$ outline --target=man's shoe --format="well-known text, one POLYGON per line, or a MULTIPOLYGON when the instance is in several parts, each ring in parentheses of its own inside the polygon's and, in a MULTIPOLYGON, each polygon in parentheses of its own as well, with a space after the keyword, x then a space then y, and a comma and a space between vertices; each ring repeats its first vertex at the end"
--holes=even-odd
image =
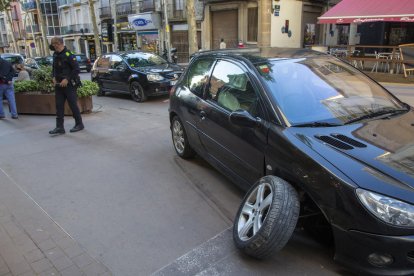
POLYGON ((14 119, 18 119, 18 118, 17 114, 16 116, 13 116, 10 118, 14 119))
POLYGON ((4 119, 5 117, 6 116, 2 115, 1 114, 0 119, 4 119))
POLYGON ((84 125, 83 124, 79 124, 77 125, 76 125, 71 129, 70 130, 71 133, 83 130, 84 129, 84 125))
POLYGON ((49 130, 49 134, 53 135, 64 134, 65 134, 65 129, 61 127, 56 127, 56 128, 50 131, 49 130))

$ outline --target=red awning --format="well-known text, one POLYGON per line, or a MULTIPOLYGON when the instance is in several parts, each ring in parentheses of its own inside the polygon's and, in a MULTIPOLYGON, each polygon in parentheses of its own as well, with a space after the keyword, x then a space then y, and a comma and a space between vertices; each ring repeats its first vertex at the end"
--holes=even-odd
POLYGON ((318 23, 323 24, 329 24, 327 23, 335 24, 358 23, 383 21, 384 22, 414 22, 414 0, 343 0, 336 5, 319 18, 318 23))

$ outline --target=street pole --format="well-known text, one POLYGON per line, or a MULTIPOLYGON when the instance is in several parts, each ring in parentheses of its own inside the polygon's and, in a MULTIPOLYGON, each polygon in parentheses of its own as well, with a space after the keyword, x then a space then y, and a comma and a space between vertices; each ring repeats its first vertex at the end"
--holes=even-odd
POLYGON ((171 58, 170 47, 171 49, 170 40, 170 31, 168 19, 168 14, 166 0, 162 0, 164 12, 165 31, 166 46, 167 54, 167 58, 169 62, 172 62, 171 58))
POLYGON ((113 21, 113 52, 117 52, 118 50, 118 44, 117 27, 117 21, 116 4, 116 0, 110 0, 111 5, 111 9, 113 21))
POLYGON ((95 56, 96 58, 100 57, 102 53, 101 48, 101 44, 99 38, 99 30, 96 21, 96 17, 93 0, 89 0, 88 2, 90 15, 91 15, 91 19, 92 23, 94 36, 95 46, 95 56))
POLYGON ((42 13, 40 0, 36 0, 37 11, 38 13, 38 18, 42 36, 43 44, 43 54, 44 56, 48 56, 50 52, 49 51, 49 47, 47 38, 46 25, 43 18, 43 13, 42 13))

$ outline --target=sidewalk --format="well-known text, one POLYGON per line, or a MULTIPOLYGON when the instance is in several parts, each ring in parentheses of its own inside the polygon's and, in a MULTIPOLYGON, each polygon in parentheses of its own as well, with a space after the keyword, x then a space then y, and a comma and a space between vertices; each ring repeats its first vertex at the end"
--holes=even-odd
POLYGON ((24 276, 35 275, 65 275, 72 276, 83 275, 87 276, 92 275, 97 275, 108 276, 113 274, 105 266, 94 259, 74 240, 58 225, 54 222, 50 216, 27 194, 0 168, 0 276, 20 275, 24 276))

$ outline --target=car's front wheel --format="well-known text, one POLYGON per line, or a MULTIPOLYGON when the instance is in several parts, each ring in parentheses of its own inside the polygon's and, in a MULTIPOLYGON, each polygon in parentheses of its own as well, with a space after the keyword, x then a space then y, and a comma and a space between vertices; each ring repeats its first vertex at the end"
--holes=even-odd
POLYGON ((146 101, 147 97, 144 92, 144 91, 142 87, 138 82, 135 81, 130 84, 130 93, 133 100, 137 102, 142 102, 146 101))
POLYGON ((241 249, 246 254, 259 259, 263 259, 280 250, 284 247, 290 238, 296 226, 300 210, 300 206, 298 196, 296 190, 287 182, 275 176, 265 176, 255 183, 246 195, 239 209, 234 223, 233 234, 233 239, 237 248, 241 249))
POLYGON ((186 159, 193 157, 195 154, 194 150, 191 147, 188 141, 187 135, 185 131, 184 127, 181 121, 178 117, 179 116, 174 116, 171 123, 171 127, 172 137, 174 148, 176 152, 181 158, 186 159))

